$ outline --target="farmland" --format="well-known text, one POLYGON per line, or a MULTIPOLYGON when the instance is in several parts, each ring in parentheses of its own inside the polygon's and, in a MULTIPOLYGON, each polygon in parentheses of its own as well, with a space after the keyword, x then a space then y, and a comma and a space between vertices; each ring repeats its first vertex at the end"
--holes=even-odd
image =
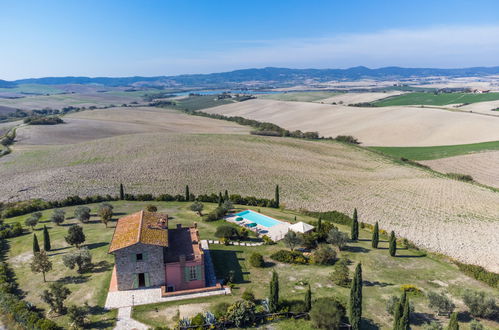
POLYGON ((334 96, 323 99, 317 101, 323 103, 331 103, 348 105, 351 104, 356 104, 360 103, 371 102, 381 99, 398 95, 405 93, 401 91, 388 91, 386 92, 361 92, 363 93, 356 92, 340 93, 334 96))
POLYGON ((322 100, 337 96, 343 93, 329 92, 284 92, 286 93, 270 94, 266 94, 258 95, 258 98, 282 101, 290 101, 309 102, 322 100))
MULTIPOLYGON (((272 262, 268 255, 287 247, 281 242, 277 245, 253 247, 210 245, 218 278, 224 278, 230 269, 235 271, 235 287, 232 295, 139 306, 134 307, 133 317, 151 326, 174 325, 172 321, 179 309, 180 317, 191 317, 198 312, 212 309, 220 301, 233 302, 241 298, 242 293, 249 288, 259 300, 267 296, 270 273, 274 269, 279 273, 282 298, 289 300, 303 299, 306 284, 310 283, 314 297, 335 296, 346 303, 350 289, 337 286, 329 278, 332 271, 332 266, 310 265, 296 265, 272 262), (249 255, 254 252, 262 253, 269 265, 264 268, 255 268, 248 264, 249 255)), ((464 312, 466 308, 461 299, 465 288, 484 291, 494 295, 498 291, 464 275, 451 263, 444 258, 399 246, 399 257, 393 258, 388 255, 386 237, 382 235, 379 249, 373 249, 370 244, 371 232, 361 229, 359 241, 350 243, 340 255, 351 260, 350 273, 358 262, 362 262, 365 285, 363 290, 364 300, 364 318, 383 328, 391 327, 391 317, 386 311, 385 305, 391 295, 400 295, 400 285, 412 284, 424 292, 433 291, 446 292, 457 305, 457 310, 464 312)), ((49 228, 53 250, 48 255, 54 266, 47 276, 48 281, 61 281, 73 292, 66 301, 67 305, 88 302, 92 309, 89 322, 89 328, 112 328, 115 321, 116 312, 102 310, 110 278, 113 259, 107 252, 114 228, 114 221, 106 228, 95 214, 98 204, 89 204, 93 214, 89 222, 82 224, 72 217, 75 207, 63 207, 68 219, 59 227, 49 221, 52 210, 46 210, 34 232, 41 238, 41 229, 44 224, 49 228), (87 237, 85 244, 92 254, 94 267, 91 271, 81 274, 66 268, 62 262, 62 257, 73 250, 64 240, 69 224, 80 223, 87 237)), ((32 254, 32 234, 28 233, 19 237, 9 239, 10 247, 8 259, 15 272, 21 288, 27 292, 27 300, 43 308, 49 307, 39 298, 40 291, 46 287, 40 274, 33 274, 29 266, 32 254)), ((216 228, 225 222, 201 222, 196 214, 188 210, 189 203, 175 202, 145 202, 117 201, 111 203, 114 207, 114 219, 139 210, 150 204, 157 205, 158 211, 170 213, 173 222, 188 226, 197 221, 201 239, 213 239, 216 228)), ((413 325, 414 329, 420 329, 424 323, 434 318, 424 295, 410 296, 416 312, 413 325)), ((294 211, 255 207, 248 207, 281 220, 292 222, 297 221, 311 222, 317 220, 294 211)), ((60 324, 67 324, 67 316, 58 316, 53 319, 60 324)), ((8 219, 9 224, 16 221, 23 222, 28 215, 8 219)), ((309 321, 299 321, 304 329, 312 329, 309 321)), ((493 321, 481 320, 482 324, 493 327, 497 324, 493 321)), ((205 203, 206 212, 215 209, 215 204, 205 203)), ((274 324, 279 330, 287 324, 279 322, 274 324)), ((443 323, 449 322, 445 317, 435 317, 443 323)), ((348 232, 348 226, 338 225, 342 231, 348 232)))
POLYGON ((413 107, 385 107, 381 108, 359 107, 354 107, 306 102, 290 102, 258 99, 206 109, 204 112, 222 114, 228 116, 240 116, 261 121, 271 122, 289 130, 318 131, 321 136, 353 135, 366 146, 428 146, 465 144, 499 140, 499 118, 468 113, 462 113, 447 111, 439 109, 424 109, 413 107))
POLYGON ((396 158, 400 158, 402 157, 413 160, 429 160, 450 157, 492 150, 499 150, 499 141, 494 141, 492 142, 487 142, 471 144, 440 146, 418 147, 370 147, 373 149, 383 152, 396 158))
MULTIPOLYGON (((152 129, 149 133, 122 134, 95 139, 85 137, 76 142, 66 137, 59 141, 52 141, 50 145, 37 145, 28 138, 14 146, 14 152, 0 159, 0 176, 10 178, 0 183, 3 201, 22 200, 39 197, 51 200, 73 195, 116 194, 119 183, 123 182, 130 193, 159 193, 179 191, 188 183, 197 194, 227 189, 232 193, 270 198, 274 184, 282 185, 283 194, 282 201, 291 209, 338 210, 349 213, 356 206, 362 214, 368 214, 367 223, 378 221, 384 228, 396 230, 399 234, 433 251, 443 253, 467 262, 481 264, 493 270, 499 269, 498 243, 493 236, 498 227, 499 209, 499 196, 489 190, 445 178, 407 166, 401 166, 383 157, 368 151, 328 141, 323 142, 233 134, 185 134, 194 131, 187 125, 181 126, 185 133, 157 132, 152 124, 148 124, 152 129), (463 247, 459 238, 465 239, 470 243, 463 247)), ((205 118, 187 117, 217 124, 214 131, 234 124, 205 118)), ((107 113, 103 112, 85 112, 74 115, 105 117, 107 113)), ((48 135, 55 127, 45 127, 48 135)), ((92 131, 89 125, 82 129, 92 131)))
POLYGON ((435 170, 444 173, 458 173, 471 175, 475 181, 493 187, 499 188, 499 172, 497 169, 497 164, 499 164, 499 151, 490 151, 488 152, 482 152, 437 159, 424 161, 420 162, 435 170))
POLYGON ((464 93, 443 93, 439 94, 429 93, 409 93, 404 95, 395 96, 385 99, 379 101, 373 102, 374 106, 382 107, 389 106, 418 105, 447 105, 452 104, 473 103, 489 101, 499 100, 499 93, 486 93, 482 94, 464 93))

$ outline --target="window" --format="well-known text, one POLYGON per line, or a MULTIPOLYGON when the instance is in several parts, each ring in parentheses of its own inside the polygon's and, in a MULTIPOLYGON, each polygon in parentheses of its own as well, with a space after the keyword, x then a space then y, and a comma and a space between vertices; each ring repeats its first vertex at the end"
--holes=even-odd
POLYGON ((141 253, 137 254, 136 255, 136 261, 143 261, 143 254, 141 253))
POLYGON ((190 266, 189 269, 189 279, 190 281, 197 280, 197 267, 195 266, 190 266))

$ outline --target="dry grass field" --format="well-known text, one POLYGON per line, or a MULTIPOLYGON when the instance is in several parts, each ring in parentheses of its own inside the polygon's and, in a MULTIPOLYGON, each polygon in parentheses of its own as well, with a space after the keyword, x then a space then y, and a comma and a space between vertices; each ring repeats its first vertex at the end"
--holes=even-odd
POLYGON ((499 188, 499 172, 498 168, 499 160, 499 151, 490 151, 488 152, 482 152, 432 160, 420 161, 422 163, 429 166, 435 170, 444 173, 458 173, 471 175, 475 181, 487 185, 499 188))
POLYGON ((134 101, 142 102, 142 99, 136 95, 118 95, 114 93, 99 93, 77 94, 73 94, 39 95, 13 99, 4 99, 0 98, 0 106, 4 106, 24 110, 42 109, 46 108, 55 109, 61 109, 68 106, 83 107, 98 106, 121 105, 125 103, 130 103, 134 101))
POLYGON ((20 149, 27 145, 44 145, 77 143, 120 135, 148 133, 154 132, 171 133, 220 133, 227 134, 248 133, 250 129, 234 123, 187 115, 174 110, 163 109, 148 107, 121 107, 79 112, 64 116, 65 124, 53 126, 24 126, 17 131, 17 141, 13 148, 20 149))
POLYGON ((345 105, 376 101, 387 97, 404 94, 405 92, 400 91, 392 91, 388 92, 369 92, 361 93, 353 92, 343 93, 338 95, 323 99, 318 100, 317 102, 324 103, 330 103, 343 104, 345 105))
POLYGON ((326 141, 322 142, 235 134, 219 134, 142 133, 109 137, 76 144, 35 146, 27 144, 17 147, 13 153, 0 159, 0 176, 9 179, 0 181, 1 201, 35 198, 58 199, 70 195, 117 194, 119 182, 124 183, 127 191, 135 193, 181 193, 187 183, 195 194, 209 193, 227 189, 232 193, 271 198, 275 184, 281 185, 281 201, 293 209, 305 208, 315 210, 338 210, 349 213, 357 206, 362 221, 373 223, 378 220, 382 228, 393 229, 399 234, 430 250, 446 254, 465 262, 479 264, 495 271, 499 270, 499 243, 495 234, 499 229, 499 194, 486 189, 446 178, 408 166, 401 166, 366 150, 326 141))
POLYGON ((207 109, 203 111, 210 113, 217 113, 232 116, 241 116, 247 118, 271 122, 290 130, 317 131, 324 136, 352 135, 359 139, 364 145, 377 146, 425 146, 465 144, 499 140, 499 118, 434 109, 398 106, 394 107, 372 108, 319 104, 308 102, 289 102, 257 99, 207 109))

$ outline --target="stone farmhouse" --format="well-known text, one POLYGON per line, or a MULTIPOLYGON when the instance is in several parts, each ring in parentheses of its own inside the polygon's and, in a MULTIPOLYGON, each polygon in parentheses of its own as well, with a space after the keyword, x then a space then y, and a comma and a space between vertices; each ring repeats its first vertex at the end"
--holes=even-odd
POLYGON ((183 227, 179 224, 170 229, 168 214, 142 211, 120 218, 117 223, 109 250, 115 257, 115 268, 113 272, 113 280, 118 291, 150 287, 161 287, 163 296, 177 291, 199 289, 206 287, 204 251, 201 247, 197 225, 190 227, 183 227))

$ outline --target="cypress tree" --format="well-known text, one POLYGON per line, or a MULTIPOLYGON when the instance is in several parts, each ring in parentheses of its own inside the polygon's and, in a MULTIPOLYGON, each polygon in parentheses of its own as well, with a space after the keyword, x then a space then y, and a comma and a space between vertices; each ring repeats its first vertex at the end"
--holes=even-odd
POLYGON ((275 190, 275 207, 278 208, 279 208, 280 204, 279 187, 280 186, 276 185, 275 190))
POLYGON ((309 283, 308 287, 307 291, 306 291, 304 300, 306 311, 309 312, 311 310, 312 306, 312 297, 310 285, 309 283))
POLYGON ((278 275, 274 270, 272 274, 272 278, 271 280, 270 287, 269 306, 270 312, 275 312, 278 310, 279 298, 279 284, 278 275))
POLYGON ((450 330, 459 330, 459 326, 457 318, 458 315, 457 312, 453 312, 451 315, 449 324, 448 325, 447 329, 450 330))
POLYGON ((317 225, 317 229, 316 229, 318 233, 321 233, 322 229, 322 220, 321 216, 319 216, 317 225))
POLYGON ((350 323, 353 330, 359 330, 360 328, 362 313, 362 270, 360 262, 356 267, 355 272, 354 278, 352 282, 350 297, 350 323))
POLYGON ((44 250, 46 251, 50 251, 51 249, 51 245, 49 233, 47 228, 44 224, 43 232, 44 244, 44 250))
POLYGON ((120 196, 120 200, 124 200, 124 187, 122 183, 120 183, 120 190, 119 192, 120 196))
POLYGON ((372 247, 377 249, 378 248, 379 238, 379 229, 378 222, 375 223, 373 234, 372 237, 372 247))
POLYGON ((35 254, 40 252, 40 249, 38 241, 36 234, 33 234, 33 253, 35 254))
POLYGON ((404 291, 401 296, 401 297, 394 307, 394 319, 393 330, 397 330, 401 329, 401 322, 404 315, 404 309, 407 297, 405 291, 404 291))
POLYGON ((185 192, 185 200, 188 201, 190 200, 190 196, 189 187, 190 186, 186 185, 185 192))
POLYGON ((399 330, 408 330, 410 329, 409 325, 410 317, 410 313, 409 298, 407 297, 406 296, 405 301, 403 307, 403 312, 399 322, 399 330))
POLYGON ((229 195, 227 190, 225 190, 224 197, 224 201, 229 201, 229 195))
POLYGON ((219 206, 221 206, 223 202, 223 199, 222 194, 223 193, 219 192, 218 205, 219 206))
POLYGON ((391 231, 389 242, 389 252, 390 256, 395 257, 396 253, 397 246, 396 245, 396 237, 394 231, 391 231))
POLYGON ((354 241, 358 240, 359 230, 359 226, 357 213, 357 209, 355 207, 353 215, 353 219, 351 229, 351 239, 354 241))

